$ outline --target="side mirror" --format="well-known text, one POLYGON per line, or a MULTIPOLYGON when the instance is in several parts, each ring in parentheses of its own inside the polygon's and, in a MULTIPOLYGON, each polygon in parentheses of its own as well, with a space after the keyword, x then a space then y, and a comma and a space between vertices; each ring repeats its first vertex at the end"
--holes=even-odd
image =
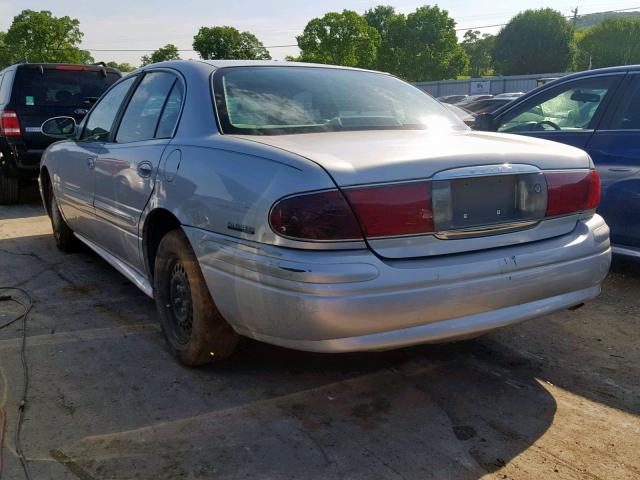
POLYGON ((473 127, 475 130, 484 131, 496 131, 495 119, 492 113, 482 113, 476 116, 475 121, 473 127))
POLYGON ((76 121, 73 117, 61 116, 59 117, 54 117, 47 120, 42 124, 41 129, 43 134, 53 138, 65 139, 70 138, 75 135, 77 127, 76 121))

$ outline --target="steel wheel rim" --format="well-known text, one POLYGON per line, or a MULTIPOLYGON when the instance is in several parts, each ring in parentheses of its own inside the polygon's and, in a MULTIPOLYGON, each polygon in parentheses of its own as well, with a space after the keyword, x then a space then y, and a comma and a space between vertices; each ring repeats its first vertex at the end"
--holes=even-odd
POLYGON ((170 271, 168 290, 169 297, 167 306, 170 319, 172 334, 176 341, 181 344, 186 344, 191 337, 193 322, 193 308, 191 294, 191 290, 185 268, 179 261, 175 261, 170 271))

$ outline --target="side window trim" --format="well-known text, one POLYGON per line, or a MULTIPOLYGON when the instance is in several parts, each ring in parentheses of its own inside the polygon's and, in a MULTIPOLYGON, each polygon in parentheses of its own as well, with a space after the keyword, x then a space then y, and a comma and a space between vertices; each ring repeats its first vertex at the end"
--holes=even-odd
POLYGON ((132 95, 140 81, 142 76, 136 73, 136 74, 123 77, 110 86, 101 96, 101 97, 92 107, 88 114, 82 119, 82 127, 79 132, 76 141, 83 143, 93 143, 83 140, 84 133, 86 129, 88 121, 96 108, 104 99, 110 91, 114 89, 118 85, 131 78, 135 78, 126 95, 120 105, 112 123, 109 135, 104 143, 112 143, 115 132, 115 126, 119 125, 119 121, 122 114, 132 95))
MULTIPOLYGON (((558 91, 573 83, 582 82, 601 77, 610 77, 618 80, 614 83, 603 99, 594 116, 589 123, 588 128, 579 131, 571 132, 575 134, 586 133, 592 133, 597 130, 600 123, 611 102, 612 99, 619 90, 628 72, 621 72, 619 73, 605 73, 587 76, 575 79, 564 80, 558 83, 542 89, 533 96, 525 101, 512 106, 503 112, 496 120, 496 125, 500 125, 504 122, 504 118, 510 114, 514 109, 523 107, 523 111, 536 105, 540 97, 550 92, 558 91)), ((550 130, 545 133, 555 134, 555 131, 550 130)), ((556 133, 562 133, 561 130, 556 133)))
POLYGON ((632 72, 628 72, 624 81, 620 85, 615 96, 610 103, 608 108, 604 115, 600 126, 596 131, 603 132, 638 132, 640 129, 610 128, 613 121, 627 94, 633 92, 634 87, 640 91, 640 71, 636 71, 632 72))
POLYGON ((123 105, 116 116, 115 128, 112 129, 112 135, 110 135, 110 142, 113 143, 116 137, 126 110, 135 92, 145 76, 148 74, 156 72, 162 72, 170 74, 174 76, 176 80, 169 91, 154 131, 154 138, 142 141, 158 140, 162 140, 155 137, 163 112, 169 97, 178 82, 181 84, 183 91, 183 99, 179 115, 170 138, 174 137, 181 119, 186 97, 186 83, 181 73, 176 70, 165 68, 152 68, 154 69, 144 70, 142 74, 138 74, 139 77, 129 92, 123 105))

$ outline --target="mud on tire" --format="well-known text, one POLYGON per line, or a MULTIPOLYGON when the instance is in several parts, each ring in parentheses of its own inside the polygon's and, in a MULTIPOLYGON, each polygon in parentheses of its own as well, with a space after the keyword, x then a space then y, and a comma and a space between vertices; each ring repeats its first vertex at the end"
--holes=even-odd
POLYGON ((180 230, 173 230, 165 235, 160 243, 155 261, 154 272, 154 293, 158 314, 164 335, 173 354, 186 366, 197 366, 212 363, 229 357, 235 350, 240 337, 224 319, 214 304, 192 248, 185 234, 180 230))

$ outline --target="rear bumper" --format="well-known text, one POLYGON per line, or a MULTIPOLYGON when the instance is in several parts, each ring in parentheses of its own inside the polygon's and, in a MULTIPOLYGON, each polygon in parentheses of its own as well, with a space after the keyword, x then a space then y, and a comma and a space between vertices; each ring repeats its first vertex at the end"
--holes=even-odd
POLYGON ((215 302, 223 315, 239 333, 270 343, 302 350, 333 352, 385 349, 470 336, 579 304, 596 296, 608 271, 611 259, 608 228, 600 216, 596 215, 587 220, 580 220, 571 234, 539 242, 471 253, 420 259, 385 261, 365 250, 327 252, 290 250, 259 245, 241 245, 224 237, 192 228, 185 228, 199 259, 202 270, 215 302))

